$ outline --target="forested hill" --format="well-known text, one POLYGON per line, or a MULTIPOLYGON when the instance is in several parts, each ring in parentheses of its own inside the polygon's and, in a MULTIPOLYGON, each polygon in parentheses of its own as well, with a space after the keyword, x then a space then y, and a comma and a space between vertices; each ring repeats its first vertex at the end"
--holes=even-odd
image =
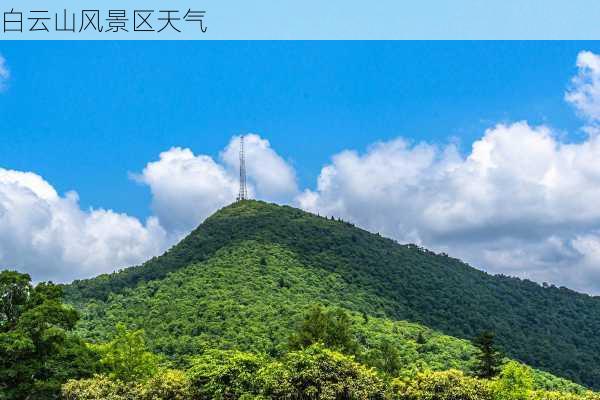
MULTIPOLYGON (((228 255, 236 252, 238 259, 245 249, 254 256, 265 253, 255 261, 267 269, 283 253, 293 261, 290 265, 309 276, 336 277, 336 281, 313 281, 320 290, 306 295, 305 303, 312 301, 338 305, 367 316, 417 322, 450 335, 469 339, 485 329, 496 331, 498 341, 508 355, 533 366, 573 380, 594 388, 600 388, 600 305, 600 299, 555 287, 544 288, 532 282, 501 276, 492 276, 445 255, 439 255, 413 245, 400 245, 393 241, 357 228, 348 223, 324 218, 289 207, 254 201, 242 201, 224 208, 209 218, 180 243, 161 256, 152 259, 142 265, 92 279, 74 282, 65 288, 67 300, 84 310, 83 326, 109 326, 112 309, 121 309, 120 319, 131 310, 129 318, 142 327, 149 329, 144 315, 135 314, 135 304, 145 303, 143 296, 176 308, 168 298, 156 300, 162 280, 170 273, 187 267, 186 274, 199 268, 207 269, 225 265, 228 255), (134 296, 135 302, 126 307, 128 296, 134 296)), ((200 336, 207 327, 196 326, 191 332, 180 332, 195 318, 208 321, 217 320, 224 315, 221 309, 213 320, 198 309, 195 315, 187 315, 187 320, 169 327, 170 335, 200 336)), ((278 277, 272 291, 290 289, 302 274, 297 271, 295 275, 278 277)), ((210 283, 226 287, 233 292, 244 290, 244 282, 229 277, 210 283)), ((185 295, 200 296, 201 286, 185 295)), ((186 298, 187 307, 194 304, 194 299, 186 298)), ((247 332, 243 340, 251 340, 252 332, 247 332)), ((233 307, 234 300, 230 298, 226 306, 233 307)), ((223 326, 211 328, 218 331, 223 326)), ((236 306, 251 307, 246 304, 236 306)))

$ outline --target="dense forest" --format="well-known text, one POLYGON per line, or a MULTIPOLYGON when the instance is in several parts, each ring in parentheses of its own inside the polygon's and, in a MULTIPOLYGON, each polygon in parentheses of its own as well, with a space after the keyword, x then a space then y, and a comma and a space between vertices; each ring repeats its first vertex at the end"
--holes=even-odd
MULTIPOLYGON (((370 319, 367 315, 355 315, 338 307, 325 307, 315 304, 306 309, 295 323, 280 351, 273 355, 263 351, 246 351, 206 342, 185 356, 169 357, 166 353, 153 351, 143 330, 131 330, 123 323, 117 323, 109 340, 85 342, 72 331, 80 315, 73 308, 62 303, 62 288, 51 283, 31 284, 29 276, 12 271, 2 271, 0 278, 0 399, 13 400, 42 399, 91 400, 317 399, 337 400, 350 399, 410 400, 425 399, 454 400, 600 400, 600 395, 568 381, 505 358, 495 345, 493 332, 484 332, 472 343, 445 336, 415 324, 370 319)), ((244 337, 252 336, 252 327, 246 327, 244 337)))
POLYGON ((443 254, 439 255, 413 245, 401 245, 336 219, 317 216, 289 207, 244 200, 220 210, 169 251, 137 267, 66 285, 32 284, 28 275, 6 270, 0 273, 0 400, 51 399, 86 400, 322 399, 441 400, 600 400, 600 394, 590 391, 598 387, 599 339, 593 336, 599 325, 600 300, 565 289, 540 286, 532 282, 483 273, 443 254))
POLYGON ((77 281, 65 288, 67 301, 83 312, 83 318, 76 329, 89 340, 107 340, 116 322, 123 321, 133 328, 145 328, 153 348, 172 357, 207 343, 239 349, 281 354, 282 340, 304 305, 314 301, 342 307, 352 312, 383 320, 415 322, 451 336, 470 340, 483 330, 496 331, 498 343, 511 358, 593 388, 600 388, 600 317, 600 299, 562 288, 542 286, 530 281, 484 273, 444 254, 436 254, 414 245, 402 245, 339 220, 314 215, 294 208, 255 201, 242 201, 225 207, 209 218, 187 237, 163 255, 138 266, 88 280, 77 281))

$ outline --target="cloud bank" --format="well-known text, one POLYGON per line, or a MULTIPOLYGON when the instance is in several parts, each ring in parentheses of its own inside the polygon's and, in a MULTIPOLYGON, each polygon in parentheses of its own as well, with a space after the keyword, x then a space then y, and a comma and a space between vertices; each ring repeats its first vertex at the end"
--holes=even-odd
POLYGON ((319 176, 316 190, 306 190, 297 200, 302 208, 323 214, 341 216, 371 230, 378 231, 404 242, 414 242, 461 258, 490 271, 557 283, 589 291, 597 291, 600 286, 600 196, 600 137, 594 136, 579 144, 562 144, 548 127, 533 127, 524 122, 507 125, 498 125, 486 131, 482 138, 474 143, 469 154, 463 158, 452 144, 442 148, 426 143, 412 145, 402 139, 375 144, 364 153, 345 151, 334 156, 331 164, 323 168, 319 176))
MULTIPOLYGON (((179 236, 186 234, 208 216, 220 208, 234 201, 238 193, 239 185, 239 154, 240 136, 235 136, 221 153, 218 161, 207 155, 194 155, 191 150, 175 147, 160 154, 158 161, 148 163, 142 173, 133 177, 139 182, 148 185, 152 193, 152 209, 163 227, 179 236)), ((298 193, 295 173, 292 167, 272 149, 268 141, 255 134, 245 135, 245 150, 247 163, 248 188, 250 196, 273 201, 285 201, 298 193)))
MULTIPOLYGON (((149 187, 151 191, 153 215, 143 223, 134 217, 102 209, 81 210, 77 193, 72 191, 60 196, 51 184, 35 173, 0 169, 0 266, 30 273, 36 281, 51 280, 61 282, 88 277, 140 263, 166 250, 216 210, 234 201, 238 191, 239 137, 233 137, 217 161, 206 155, 194 155, 190 149, 175 147, 160 154, 158 160, 149 162, 140 174, 133 174, 133 179, 149 187)), ((255 134, 246 135, 247 160, 252 160, 248 168, 249 191, 255 196, 274 201, 298 195, 294 170, 271 147, 268 141, 255 134)))
POLYGON ((572 104, 580 115, 589 121, 594 123, 600 120, 600 56, 588 51, 583 51, 578 54, 577 60, 578 74, 572 78, 571 87, 565 95, 565 100, 572 104))
POLYGON ((47 280, 66 281, 110 271, 144 261, 148 256, 160 252, 166 245, 166 233, 153 216, 143 223, 135 218, 103 209, 85 211, 80 208, 77 194, 72 191, 60 197, 53 187, 41 177, 33 173, 0 169, 0 266, 16 268, 31 274, 35 281, 47 280))

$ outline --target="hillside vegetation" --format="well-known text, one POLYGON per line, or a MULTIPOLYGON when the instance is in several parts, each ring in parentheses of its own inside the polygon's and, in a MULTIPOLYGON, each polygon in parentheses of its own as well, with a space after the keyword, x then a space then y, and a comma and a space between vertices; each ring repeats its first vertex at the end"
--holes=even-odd
MULTIPOLYGON (((303 267, 292 253, 276 245, 261 245, 252 240, 219 250, 209 261, 190 266, 170 274, 164 280, 147 282, 119 294, 111 295, 108 302, 90 301, 83 310, 83 317, 79 325, 79 333, 88 340, 102 342, 110 340, 115 334, 115 327, 122 323, 131 328, 144 328, 152 351, 166 355, 179 367, 186 367, 188 357, 216 349, 238 350, 280 358, 289 350, 289 340, 303 316, 317 302, 332 309, 341 310, 350 317, 353 345, 343 351, 352 353, 361 362, 394 376, 409 375, 428 369, 440 371, 454 369, 468 373, 473 367, 476 349, 470 342, 444 335, 415 323, 385 319, 349 311, 371 302, 371 296, 354 285, 346 283, 337 273, 303 267)), ((539 371, 534 374, 537 388, 579 391, 580 386, 539 371)))
MULTIPOLYGON (((0 400, 56 399, 75 400, 216 400, 258 399, 365 400, 527 400, 599 400, 600 396, 575 384, 532 369, 515 361, 502 360, 493 343, 493 336, 490 332, 477 337, 475 350, 468 342, 443 336, 417 325, 378 320, 373 321, 366 315, 354 315, 340 307, 310 306, 291 330, 285 347, 268 353, 260 350, 250 352, 227 348, 220 336, 204 337, 200 347, 187 347, 184 353, 166 355, 151 351, 144 330, 128 330, 123 322, 118 322, 109 340, 85 343, 72 329, 79 318, 78 312, 62 304, 62 288, 49 282, 32 286, 30 276, 13 271, 0 271, 0 400)), ((254 334, 251 325, 260 325, 259 319, 244 317, 221 321, 226 325, 235 325, 247 335, 234 335, 234 347, 244 346, 239 340, 254 334)), ((268 266, 264 253, 270 250, 262 248, 259 264, 263 269, 268 266)), ((223 303, 224 296, 214 293, 213 305, 223 303)), ((252 253, 241 252, 241 256, 252 259, 252 253)), ((181 295, 171 298, 177 302, 181 295)))
MULTIPOLYGON (((309 306, 316 303, 343 308, 351 315, 358 345, 354 355, 362 363, 385 369, 378 354, 397 350, 398 372, 428 368, 437 370, 456 369, 466 371, 473 360, 473 347, 468 342, 447 336, 470 339, 485 329, 496 331, 498 341, 507 355, 522 362, 591 387, 600 387, 600 325, 600 300, 562 288, 544 288, 532 282, 487 274, 445 255, 438 255, 413 245, 401 245, 343 222, 322 218, 296 209, 254 201, 243 201, 224 208, 209 218, 181 242, 166 253, 140 266, 88 280, 75 282, 65 288, 67 299, 83 313, 76 330, 90 341, 105 341, 112 337, 116 323, 123 322, 130 328, 145 328, 151 349, 168 356, 176 365, 187 367, 186 356, 211 348, 243 350, 280 358, 295 325, 309 306)), ((535 373, 537 384, 564 385, 548 374, 535 373)))

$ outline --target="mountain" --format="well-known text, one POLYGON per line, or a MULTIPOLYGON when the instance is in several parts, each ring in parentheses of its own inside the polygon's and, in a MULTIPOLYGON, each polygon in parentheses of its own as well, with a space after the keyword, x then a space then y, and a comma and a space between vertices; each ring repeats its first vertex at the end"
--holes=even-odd
POLYGON ((462 339, 471 339, 483 330, 495 330, 499 343, 507 355, 537 368, 594 388, 600 388, 600 314, 600 299, 563 288, 543 287, 531 281, 487 274, 445 254, 437 254, 414 245, 404 245, 358 228, 349 223, 317 216, 294 208, 255 201, 241 201, 219 210, 173 248, 139 266, 87 280, 76 281, 64 288, 68 300, 83 312, 78 330, 89 340, 103 340, 109 337, 117 321, 145 329, 154 348, 176 359, 208 346, 243 349, 278 354, 297 321, 312 303, 340 307, 352 313, 366 349, 383 350, 367 344, 369 340, 401 346, 404 361, 417 363, 426 360, 441 367, 466 368, 472 357, 472 346, 462 339))

